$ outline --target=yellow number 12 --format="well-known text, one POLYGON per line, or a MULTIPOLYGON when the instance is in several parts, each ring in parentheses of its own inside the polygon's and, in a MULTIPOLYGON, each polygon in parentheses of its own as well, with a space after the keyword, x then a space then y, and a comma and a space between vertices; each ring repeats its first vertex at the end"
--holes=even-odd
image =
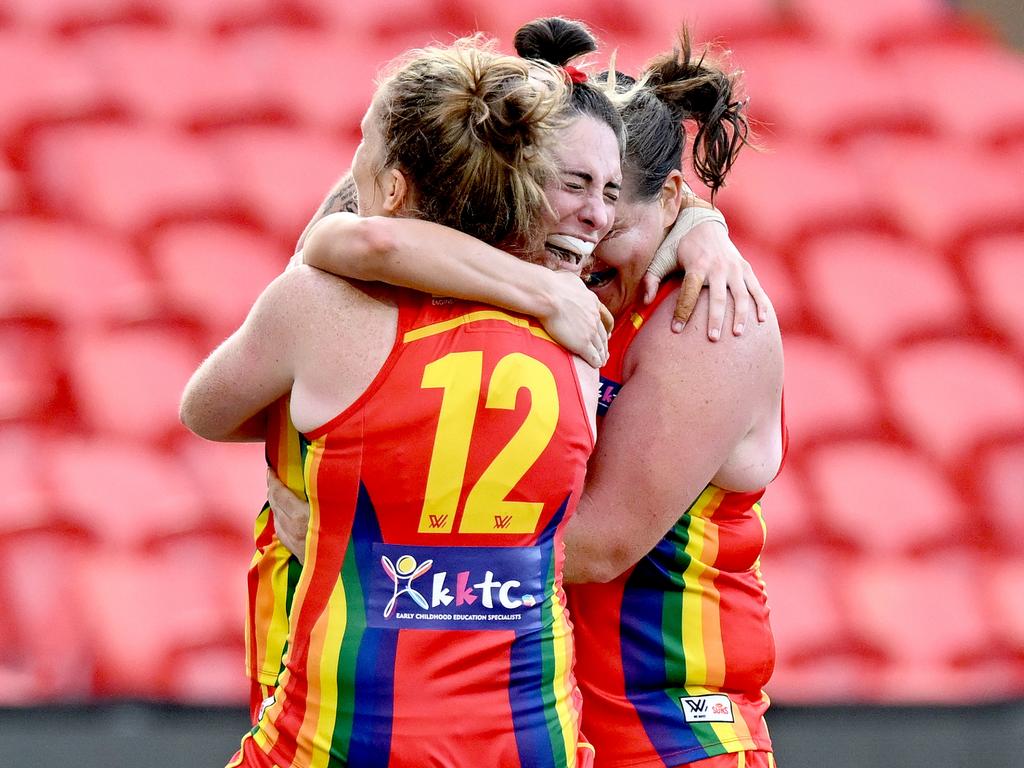
MULTIPOLYGON (((530 408, 521 426, 485 470, 469 492, 458 531, 462 533, 529 533, 534 531, 543 508, 543 502, 507 501, 506 497, 538 459, 548 445, 556 429, 559 413, 557 385, 550 369, 536 359, 517 352, 501 358, 492 372, 487 392, 486 409, 515 409, 518 392, 525 387, 531 395, 530 408)), ((464 483, 482 383, 483 353, 479 351, 451 353, 425 366, 421 387, 444 389, 429 469, 419 530, 424 533, 451 533, 464 483)))

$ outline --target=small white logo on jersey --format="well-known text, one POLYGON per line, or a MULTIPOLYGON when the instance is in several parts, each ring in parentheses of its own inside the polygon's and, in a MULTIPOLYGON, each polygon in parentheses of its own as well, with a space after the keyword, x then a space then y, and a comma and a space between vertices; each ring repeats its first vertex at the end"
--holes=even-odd
POLYGON ((701 696, 680 697, 680 701, 686 722, 735 722, 731 700, 724 694, 710 694, 701 696))
POLYGON ((273 704, 275 699, 273 695, 264 699, 261 704, 257 716, 257 721, 261 721, 264 714, 266 710, 269 706, 273 704))

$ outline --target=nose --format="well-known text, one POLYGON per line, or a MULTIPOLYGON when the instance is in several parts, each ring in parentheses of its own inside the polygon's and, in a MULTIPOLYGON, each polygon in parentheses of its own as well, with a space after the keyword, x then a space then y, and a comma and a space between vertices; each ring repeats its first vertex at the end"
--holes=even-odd
POLYGON ((611 214, 609 208, 604 199, 603 195, 593 194, 587 196, 578 213, 579 220, 594 231, 604 234, 610 225, 611 221, 611 214))

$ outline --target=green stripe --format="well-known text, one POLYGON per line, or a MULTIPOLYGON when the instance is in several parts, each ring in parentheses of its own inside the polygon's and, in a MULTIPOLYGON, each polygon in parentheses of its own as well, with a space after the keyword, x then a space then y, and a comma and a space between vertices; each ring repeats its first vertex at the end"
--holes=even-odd
POLYGON ((666 680, 686 680, 686 666, 683 649, 683 597, 685 586, 682 576, 691 564, 692 558, 686 551, 690 538, 689 528, 690 516, 687 512, 677 523, 667 537, 674 549, 672 577, 679 591, 665 591, 662 606, 662 635, 666 680))
POLYGON ((562 729, 558 716, 555 692, 555 655, 553 634, 555 619, 553 610, 556 598, 555 589, 555 559, 553 555, 547 559, 548 567, 545 579, 545 594, 552 596, 547 602, 547 639, 543 640, 541 646, 543 677, 541 683, 541 694, 551 749, 552 763, 556 766, 567 766, 567 762, 562 734, 562 729))
POLYGON ((346 623, 338 659, 338 692, 337 711, 330 749, 328 768, 344 768, 347 764, 354 717, 356 667, 359 649, 366 625, 364 602, 360 578, 356 562, 355 545, 350 539, 347 546, 340 576, 346 604, 346 623))

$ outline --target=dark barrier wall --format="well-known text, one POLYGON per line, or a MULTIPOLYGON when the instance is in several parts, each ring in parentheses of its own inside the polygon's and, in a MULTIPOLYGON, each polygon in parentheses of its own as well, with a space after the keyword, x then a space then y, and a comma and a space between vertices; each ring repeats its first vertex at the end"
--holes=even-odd
MULTIPOLYGON (((770 720, 779 768, 1008 768, 1021 765, 1024 742, 1024 702, 949 708, 866 707, 774 707, 770 720)), ((217 768, 227 763, 248 723, 245 711, 233 709, 206 709, 134 704, 118 704, 99 707, 66 707, 0 710, 0 764, 5 768, 217 768)), ((483 760, 478 768, 489 768, 483 760)))

